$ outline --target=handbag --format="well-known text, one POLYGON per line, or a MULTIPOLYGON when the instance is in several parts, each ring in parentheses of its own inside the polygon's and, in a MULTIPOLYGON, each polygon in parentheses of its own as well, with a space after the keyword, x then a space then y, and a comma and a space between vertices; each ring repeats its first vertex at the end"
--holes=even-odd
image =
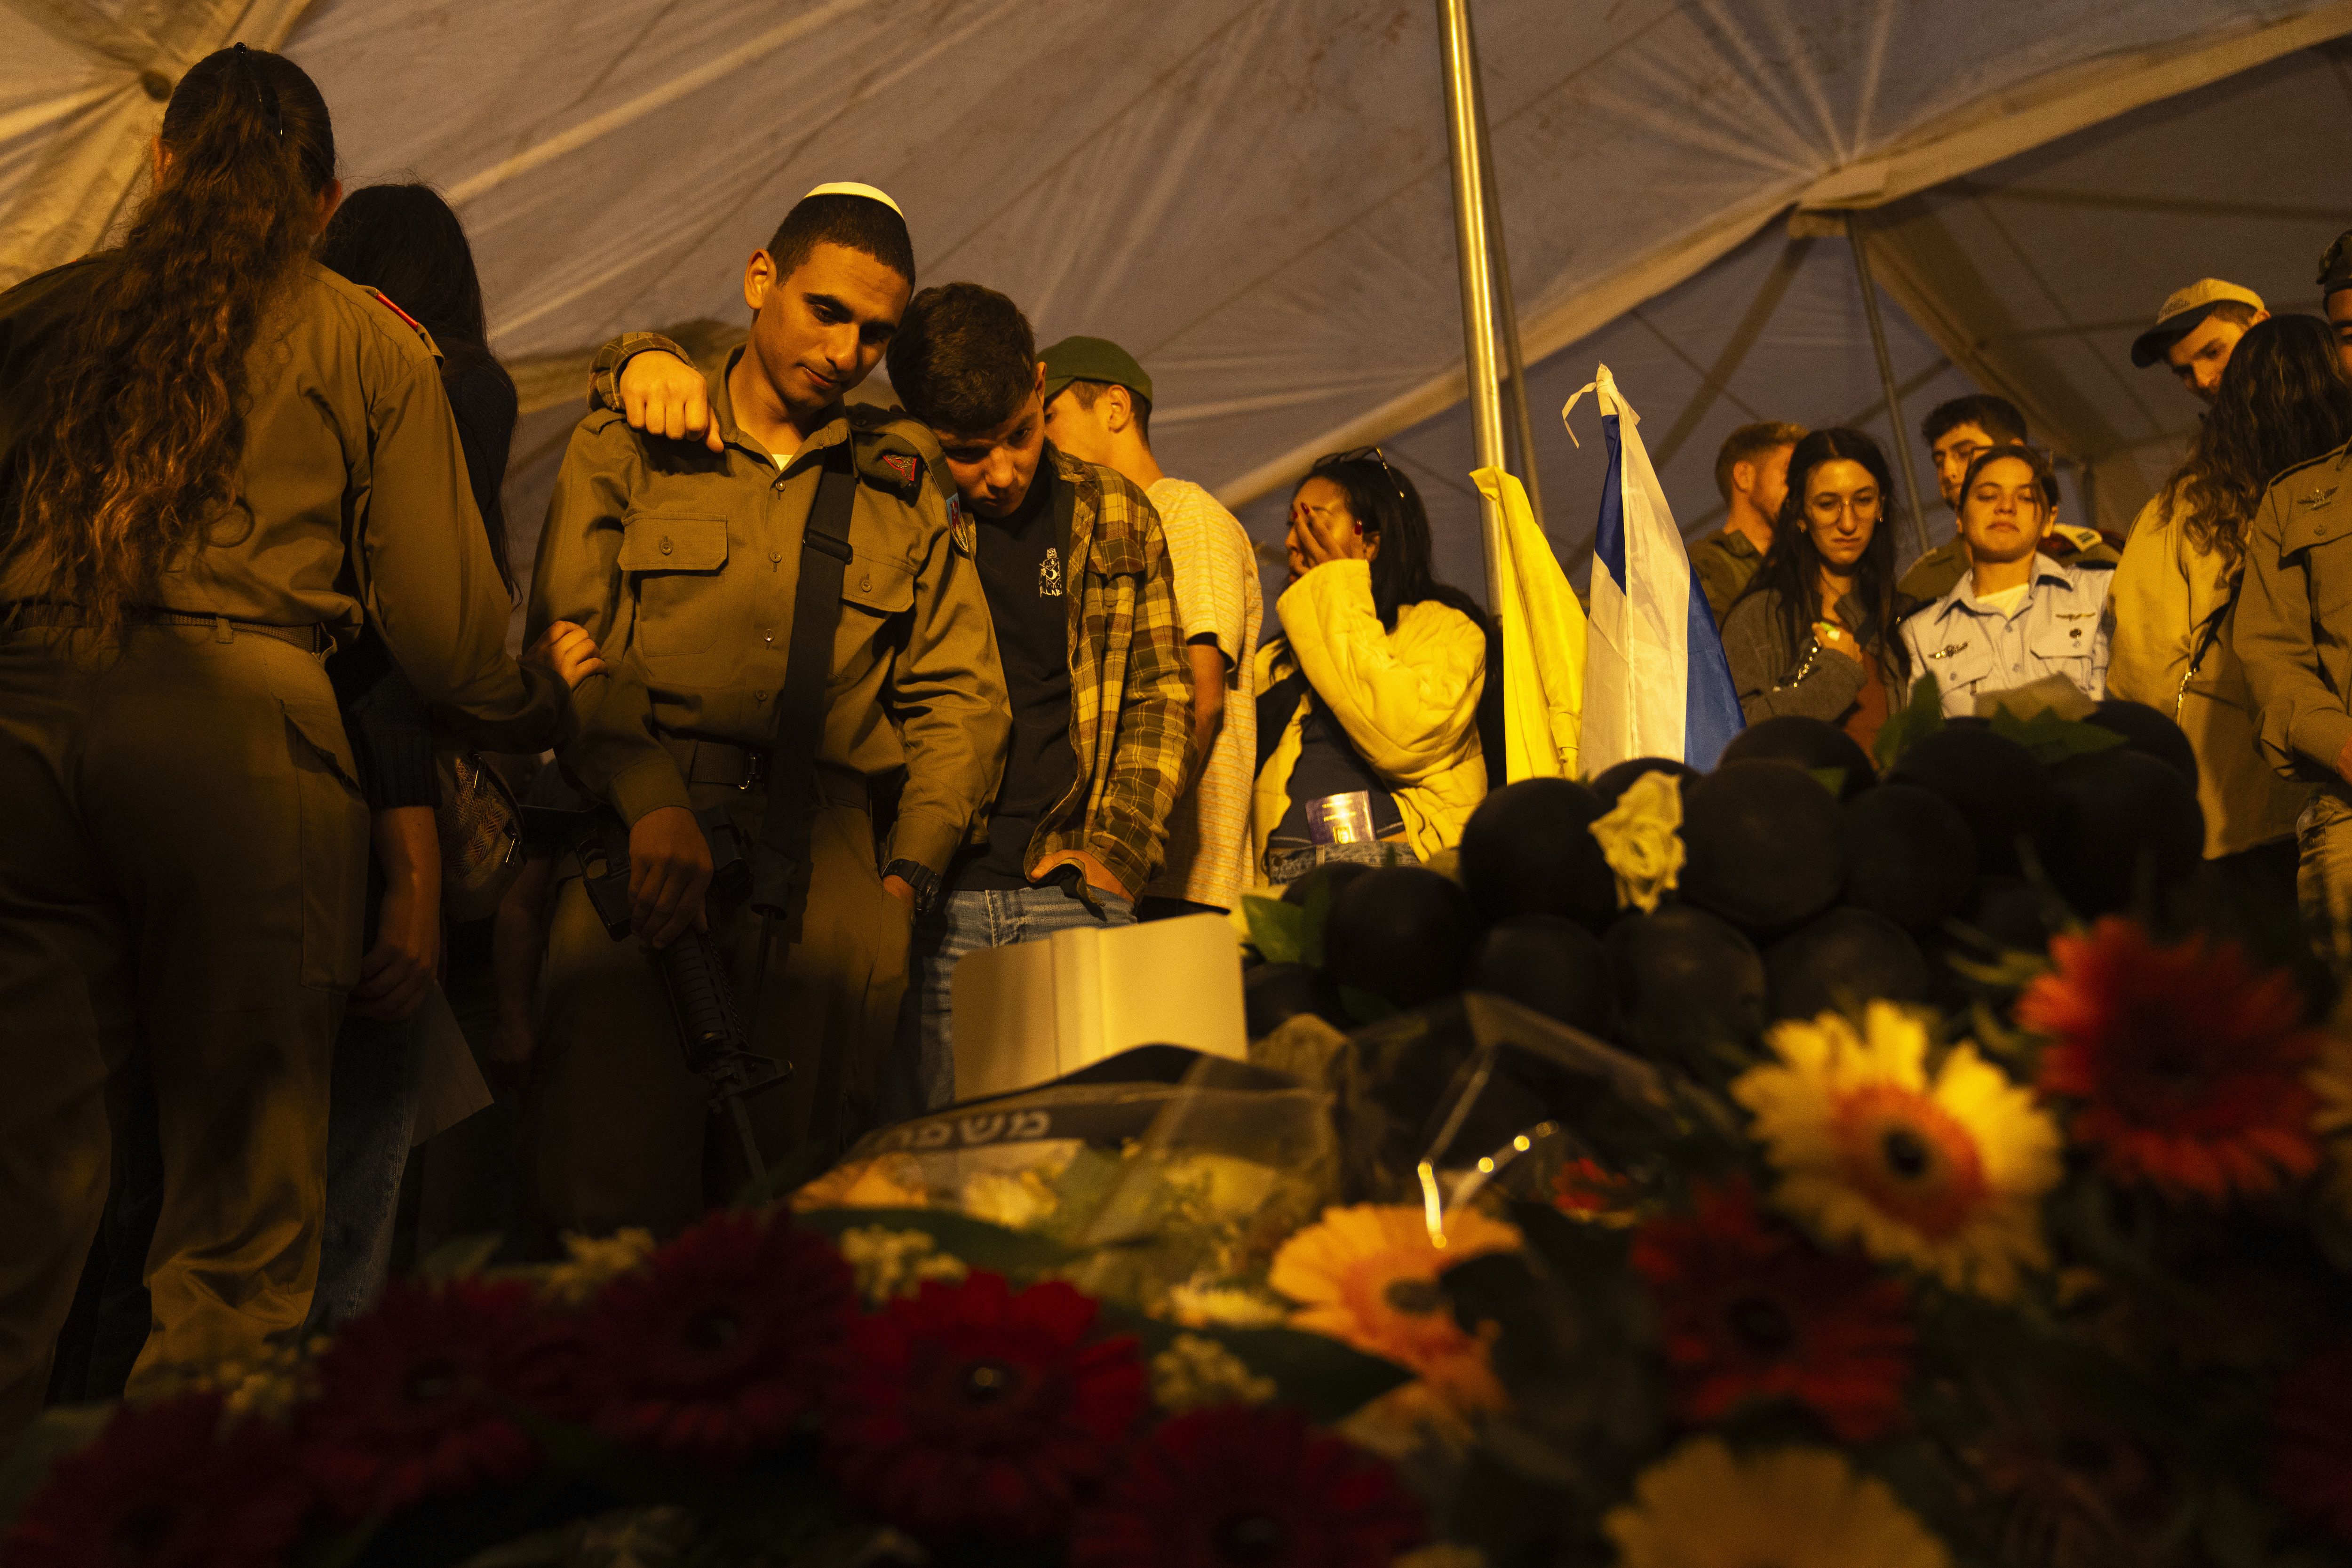
POLYGON ((523 869, 520 805, 509 785, 475 751, 446 743, 436 750, 435 769, 440 791, 436 820, 442 866, 442 903, 449 920, 462 923, 492 915, 523 869))

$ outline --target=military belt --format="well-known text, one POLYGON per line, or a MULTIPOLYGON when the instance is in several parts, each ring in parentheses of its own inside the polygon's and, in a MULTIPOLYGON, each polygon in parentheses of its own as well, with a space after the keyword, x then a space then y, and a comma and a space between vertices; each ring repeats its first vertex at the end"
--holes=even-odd
MULTIPOLYGON (((228 643, 239 633, 267 637, 315 654, 328 652, 333 646, 332 635, 323 624, 288 626, 255 622, 217 615, 209 616, 136 606, 123 612, 124 626, 157 626, 212 628, 216 642, 228 643)), ((79 605, 26 601, 0 608, 0 626, 80 626, 88 625, 88 614, 79 605)))

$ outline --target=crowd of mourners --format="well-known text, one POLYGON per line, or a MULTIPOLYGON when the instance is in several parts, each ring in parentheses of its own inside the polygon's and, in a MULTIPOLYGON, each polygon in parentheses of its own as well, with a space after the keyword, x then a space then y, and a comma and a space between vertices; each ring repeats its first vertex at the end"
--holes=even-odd
MULTIPOLYGON (((559 1232, 678 1231, 767 1159, 810 1158, 955 1099, 952 972, 962 956, 1066 929, 1232 911, 1245 888, 1294 882, 1325 863, 1431 860, 1455 844, 1498 755, 1496 631, 1475 600, 1433 577, 1429 521, 1412 479, 1375 447, 1318 458, 1292 493, 1277 635, 1265 636, 1257 554, 1232 512, 1153 456, 1151 375, 1119 344, 1081 335, 1040 348, 1015 302, 969 281, 919 289, 906 214, 875 186, 821 184, 790 208, 742 271, 749 334, 701 351, 639 331, 602 349, 528 571, 509 558, 499 498, 519 401, 486 340, 482 288, 458 217, 425 185, 341 190, 328 105, 290 60, 240 46, 207 57, 176 84, 153 147, 153 187, 119 244, 0 294, 0 1422, 1 1447, 45 1401, 104 1399, 322 1331, 367 1306, 408 1250, 490 1229, 523 1256, 559 1232), (790 1068, 722 1113, 682 1051, 673 987, 686 952, 723 976, 751 1050, 790 1068), (885 365, 893 405, 850 395, 885 365), (506 651, 519 596, 527 652, 506 651)), ((2352 668, 2338 629, 2352 610, 2352 257, 2340 242, 2322 268, 2336 330, 2210 279, 2176 294, 2132 350, 2210 405, 2188 457, 2125 535, 2066 518, 2054 468, 2010 401, 1979 395, 1936 408, 1923 430, 1957 533, 1897 575, 1899 511, 1885 455, 1867 434, 1770 423, 1734 432, 1715 471, 1728 521, 1692 549, 1747 715, 1816 715, 1868 742, 1927 674, 1953 715, 2046 677, 2161 709, 2195 744, 2210 856, 2352 915, 2352 668)))

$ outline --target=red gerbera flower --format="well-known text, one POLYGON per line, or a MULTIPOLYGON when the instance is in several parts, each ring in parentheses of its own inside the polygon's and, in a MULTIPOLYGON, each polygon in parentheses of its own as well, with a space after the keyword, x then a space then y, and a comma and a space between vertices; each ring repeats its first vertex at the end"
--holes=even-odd
POLYGON ((1904 1390, 1913 1370, 1916 1336, 1904 1284, 1851 1256, 1826 1256, 1796 1232, 1760 1215, 1744 1177, 1719 1190, 1701 1190, 1694 1216, 1654 1219, 1640 1227, 1631 1259, 1648 1283, 1661 1316, 1664 1347, 1675 1380, 1680 1415, 1693 1425, 1714 1421, 1748 1400, 1790 1397, 1811 1408, 1842 1441, 1859 1442, 1886 1436, 1905 1421, 1904 1390))
POLYGON ((857 1369, 837 1386, 824 1433, 828 1465, 850 1494, 893 1522, 934 1538, 969 1531, 1001 1541, 1040 1537, 1066 1524, 1081 1488, 1108 1473, 1148 1401, 1147 1381, 1134 1336, 1091 1340, 1097 1303, 1062 1282, 1047 1282, 1014 1294, 1001 1276, 976 1269, 959 1284, 927 1281, 913 1300, 899 1299, 855 1327, 857 1369))
POLYGON ((2085 938, 2060 936, 2051 943, 2058 972, 2038 978, 2017 1006, 2020 1021, 2056 1037, 2042 1058, 2039 1088, 2082 1102, 2071 1123, 2074 1137, 2099 1151, 2104 1171, 2119 1183, 2148 1185, 2173 1198, 2194 1196, 2219 1203, 2232 1194, 2263 1194, 2316 1169, 2320 1156, 2309 1125, 2314 1096, 2304 1077, 2322 1045, 2322 1034, 2303 1022, 2303 1000, 2287 971, 2257 973, 2242 946, 2199 937, 2159 948, 2136 922, 2107 916, 2085 938))
POLYGON ((2271 1412, 2272 1447, 2269 1479, 2272 1495, 2291 1511, 2342 1541, 2352 1542, 2352 1339, 2341 1340, 2309 1359, 2280 1379, 2271 1412))
POLYGON ((1315 1432, 1296 1409, 1225 1406, 1179 1415, 1159 1427, 1131 1452, 1125 1472, 1077 1521, 1071 1542, 1071 1568, 1388 1568, 1395 1554, 1421 1542, 1426 1531, 1423 1510, 1386 1461, 1330 1435, 1315 1432))
POLYGON ((858 1310, 853 1272, 828 1238, 792 1225, 790 1219, 725 1211, 698 1223, 654 1255, 646 1270, 607 1285, 585 1327, 594 1426, 611 1436, 714 1465, 731 1465, 757 1448, 780 1443, 818 1402, 844 1363, 847 1331, 858 1310))
POLYGON ((93 1445, 58 1461, 47 1480, 19 1514, 0 1550, 0 1563, 13 1568, 266 1568, 279 1563, 299 1534, 310 1496, 287 1434, 266 1423, 249 1418, 222 1432, 222 1396, 208 1391, 121 1409, 93 1445))
POLYGON ((538 1447, 515 1420, 516 1406, 545 1404, 559 1373, 556 1349, 539 1329, 536 1296, 526 1282, 460 1279, 437 1285, 395 1280, 373 1311, 345 1325, 317 1364, 318 1396, 298 1413, 306 1464, 332 1507, 349 1520, 395 1511, 419 1500, 527 1476, 538 1462, 538 1447))

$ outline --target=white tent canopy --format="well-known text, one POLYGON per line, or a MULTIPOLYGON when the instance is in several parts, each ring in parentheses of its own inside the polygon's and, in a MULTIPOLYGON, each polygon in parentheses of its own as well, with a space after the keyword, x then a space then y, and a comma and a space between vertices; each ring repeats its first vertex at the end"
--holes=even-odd
MULTIPOLYGON (((1316 452, 1387 437, 1421 477, 1453 581, 1479 585, 1436 15, 1430 0, 803 0, 756 7, 718 0, 489 0, 466 7, 404 0, 0 0, 0 282, 67 258, 97 242, 135 194, 160 99, 187 63, 231 39, 281 46, 316 76, 335 114, 347 183, 424 177, 452 195, 475 237, 499 350, 527 389, 509 511, 531 532, 594 345, 625 328, 741 319, 740 268, 798 193, 824 179, 864 178, 893 191, 910 215, 924 282, 976 279, 1019 300, 1045 341, 1083 331, 1126 343, 1158 382, 1153 433, 1164 463, 1241 504, 1261 540, 1278 535, 1282 489, 1316 452)), ((1715 444, 1748 418, 1884 421, 1845 239, 1790 237, 1792 209, 1864 211, 1908 424, 1932 401, 1979 386, 2012 395, 2063 454, 2090 467, 2099 519, 2114 525, 2159 476, 2197 409, 2159 371, 2131 372, 2124 346, 2171 287, 2210 272, 2251 284, 2283 307, 2312 309, 2311 261, 2352 210, 2352 77, 2332 40, 2352 30, 2352 5, 2210 0, 1982 0, 1971 5, 1862 0, 1474 0, 1510 261, 1531 372, 1549 531, 1569 557, 1589 534, 1599 458, 1571 453, 1550 411, 1605 358, 1637 406, 1686 528, 1706 520, 1715 444)))

